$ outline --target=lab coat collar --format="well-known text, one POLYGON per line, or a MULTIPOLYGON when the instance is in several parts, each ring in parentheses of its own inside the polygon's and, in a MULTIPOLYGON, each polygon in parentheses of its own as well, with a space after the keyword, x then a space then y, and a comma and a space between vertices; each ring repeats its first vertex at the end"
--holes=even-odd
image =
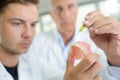
MULTIPOLYGON (((30 64, 28 59, 30 58, 25 59, 27 58, 24 58, 28 56, 21 56, 19 57, 18 70, 19 80, 23 80, 24 77, 25 79, 26 80, 30 80, 29 76, 30 78, 30 76, 27 75, 30 73, 28 73, 30 69, 28 68, 30 68, 29 64, 30 64)), ((12 76, 9 74, 1 62, 0 63, 0 80, 13 80, 12 76)))
POLYGON ((10 75, 4 67, 2 63, 0 61, 0 80, 13 80, 12 76, 10 75))
POLYGON ((70 47, 74 42, 74 41, 76 34, 76 30, 73 37, 66 46, 65 44, 64 46, 64 42, 61 35, 57 29, 55 30, 54 31, 55 37, 57 38, 57 42, 60 47, 62 52, 61 52, 63 57, 64 57, 65 60, 67 60, 68 55, 70 48, 70 47))
MULTIPOLYGON (((19 58, 18 69, 26 70, 24 69, 29 69, 30 68, 29 63, 30 65, 29 60, 26 59, 25 56, 22 56, 19 58)), ((0 76, 2 76, 6 74, 6 72, 5 74, 6 70, 1 62, 0 63, 0 69, 1 73, 0 71, 0 76)), ((27 57, 27 56, 26 55, 26 57, 27 57)), ((29 58, 28 57, 28 59, 29 59, 29 58)))
POLYGON ((26 54, 24 54, 19 57, 18 69, 23 70, 31 68, 30 67, 30 65, 29 67, 30 63, 28 59, 29 59, 29 56, 26 54))
MULTIPOLYGON (((59 44, 60 43, 61 46, 64 47, 65 47, 64 42, 61 35, 57 29, 54 30, 55 36, 57 39, 59 44)), ((77 33, 76 29, 72 39, 70 41, 67 45, 69 45, 73 43, 78 32, 77 33)))
POLYGON ((0 76, 5 76, 7 72, 2 63, 0 61, 0 76))

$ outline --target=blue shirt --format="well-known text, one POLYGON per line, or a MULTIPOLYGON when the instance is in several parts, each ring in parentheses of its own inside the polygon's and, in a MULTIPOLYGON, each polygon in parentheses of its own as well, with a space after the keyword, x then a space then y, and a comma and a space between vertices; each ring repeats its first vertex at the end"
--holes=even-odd
POLYGON ((69 41, 67 45, 65 45, 62 37, 56 29, 55 32, 58 36, 57 40, 58 39, 59 46, 61 47, 62 51, 62 55, 65 60, 67 60, 69 51, 70 51, 70 46, 74 43, 75 35, 77 34, 74 34, 73 38, 69 41))

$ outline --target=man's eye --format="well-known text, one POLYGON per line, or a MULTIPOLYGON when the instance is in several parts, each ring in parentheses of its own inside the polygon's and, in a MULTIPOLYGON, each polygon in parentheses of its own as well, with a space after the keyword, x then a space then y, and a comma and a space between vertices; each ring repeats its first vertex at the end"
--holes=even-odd
POLYGON ((13 22, 12 24, 15 26, 20 26, 22 24, 19 22, 13 22))
POLYGON ((74 5, 69 5, 68 8, 70 9, 74 7, 74 5))
POLYGON ((34 23, 30 25, 32 26, 30 27, 36 27, 36 23, 34 23))
POLYGON ((57 6, 56 11, 61 12, 62 10, 62 8, 61 7, 58 7, 57 6))

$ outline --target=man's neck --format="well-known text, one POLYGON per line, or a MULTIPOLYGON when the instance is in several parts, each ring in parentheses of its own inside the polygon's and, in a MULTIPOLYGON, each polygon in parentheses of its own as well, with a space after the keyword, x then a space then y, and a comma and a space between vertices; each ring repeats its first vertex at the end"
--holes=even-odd
POLYGON ((61 34, 65 45, 67 45, 72 39, 74 35, 74 31, 72 34, 72 32, 70 33, 65 33, 61 34))
POLYGON ((14 55, 6 52, 0 49, 0 63, 1 61, 3 65, 9 67, 13 67, 17 65, 18 63, 18 59, 19 55, 14 55))

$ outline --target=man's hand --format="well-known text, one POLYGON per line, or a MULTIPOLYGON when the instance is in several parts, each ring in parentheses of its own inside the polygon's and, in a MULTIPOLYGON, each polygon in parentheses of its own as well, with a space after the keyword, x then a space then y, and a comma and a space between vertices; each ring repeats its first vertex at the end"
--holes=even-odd
POLYGON ((92 39, 96 44, 99 48, 103 49, 106 54, 107 58, 111 65, 116 66, 120 66, 120 61, 119 63, 120 59, 120 22, 119 22, 116 20, 109 17, 104 16, 101 12, 97 11, 94 11, 92 12, 87 15, 85 20, 84 23, 85 26, 88 27, 90 34, 90 35, 92 39))
POLYGON ((102 80, 102 78, 98 75, 98 71, 99 72, 101 68, 101 64, 97 62, 99 58, 100 57, 96 54, 89 54, 85 56, 79 64, 75 67, 74 66, 74 61, 73 57, 69 56, 67 63, 66 71, 64 76, 64 80, 102 80))

